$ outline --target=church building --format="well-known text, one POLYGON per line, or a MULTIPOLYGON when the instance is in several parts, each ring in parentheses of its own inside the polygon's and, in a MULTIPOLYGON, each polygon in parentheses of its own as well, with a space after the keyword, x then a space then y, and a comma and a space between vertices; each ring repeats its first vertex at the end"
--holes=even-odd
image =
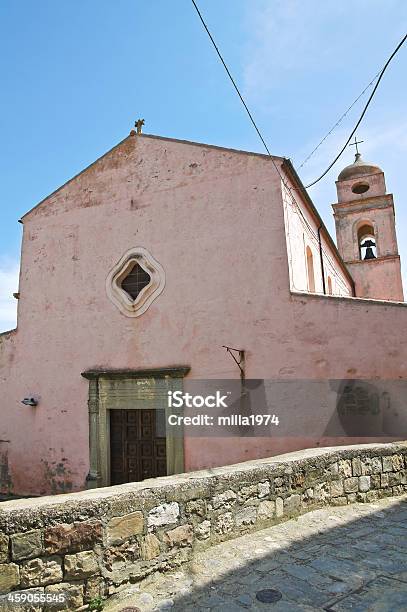
POLYGON ((188 388, 189 381, 241 379, 243 357, 245 379, 294 381, 407 380, 407 310, 404 302, 392 195, 387 193, 383 170, 360 157, 341 171, 336 182, 338 201, 333 205, 337 243, 333 241, 289 159, 132 132, 128 137, 21 217, 23 227, 17 329, 0 334, 0 493, 14 495, 54 494, 218 466, 334 442, 325 438, 326 425, 316 406, 312 435, 242 437, 157 435, 157 412, 167 409, 168 394, 188 388))

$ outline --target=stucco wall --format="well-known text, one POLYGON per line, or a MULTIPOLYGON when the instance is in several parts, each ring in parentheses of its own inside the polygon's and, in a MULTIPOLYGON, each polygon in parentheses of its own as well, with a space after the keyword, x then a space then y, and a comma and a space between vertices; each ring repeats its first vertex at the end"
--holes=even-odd
POLYGON ((403 291, 401 269, 400 257, 396 254, 395 256, 361 261, 357 261, 346 264, 354 279, 359 297, 367 297, 374 296, 378 299, 398 301, 403 301, 403 291))
MULTIPOLYGON (((309 291, 309 282, 307 269, 306 250, 308 246, 312 252, 315 283, 315 292, 323 293, 323 280, 319 239, 321 241, 326 293, 328 293, 328 279, 330 277, 333 295, 352 296, 352 286, 346 275, 339 265, 337 256, 333 251, 322 233, 318 236, 318 223, 296 189, 291 192, 296 196, 290 196, 287 188, 283 186, 286 236, 290 277, 290 286, 293 291, 309 291)), ((287 185, 294 188, 287 179, 287 185)))
MULTIPOLYGON (((163 478, 85 492, 40 499, 6 502, 0 506, 0 593, 56 595, 63 593, 68 597, 66 604, 51 608, 74 610, 98 596, 106 597, 130 582, 137 582, 155 571, 167 571, 191 559, 195 552, 214 544, 272 525, 325 505, 344 505, 356 502, 370 502, 386 496, 400 495, 407 491, 407 449, 405 445, 367 445, 358 447, 313 450, 201 472, 163 478)), ((0 605, 8 596, 0 597, 0 605)))
MULTIPOLYGON (((364 301, 291 294, 281 184, 270 158, 144 136, 129 138, 25 217, 21 271, 18 332, 3 342, 0 397, 2 416, 1 437, 9 441, 8 468, 12 492, 20 494, 57 493, 83 489, 89 468, 88 437, 88 384, 80 373, 90 369, 134 369, 190 365, 190 378, 239 378, 239 371, 222 344, 245 349, 247 378, 296 378, 406 377, 407 314, 405 307, 364 301), (140 318, 126 318, 106 296, 105 279, 112 266, 132 246, 145 246, 165 269, 166 289, 140 318), (40 397, 37 409, 21 405, 21 399, 31 394, 40 397)), ((265 438, 240 439, 185 440, 185 469, 195 469, 260 457, 319 443, 316 439, 282 441, 265 438)))
MULTIPOLYGON (((24 234, 15 368, 4 383, 2 402, 8 437, 12 440, 10 461, 14 491, 27 494, 83 488, 88 470, 88 383, 79 374, 91 368, 145 368, 190 364, 192 377, 239 377, 239 370, 221 345, 246 346, 260 342, 272 317, 276 317, 282 291, 288 295, 288 276, 282 218, 280 182, 269 158, 145 137, 131 137, 24 218, 24 234), (112 266, 132 246, 146 247, 165 269, 167 283, 162 294, 140 318, 126 318, 106 296, 105 279, 112 266), (39 407, 34 409, 21 405, 20 400, 31 393, 39 396, 39 407), (20 435, 25 428, 30 435, 20 435)), ((264 348, 258 358, 265 360, 264 348)))

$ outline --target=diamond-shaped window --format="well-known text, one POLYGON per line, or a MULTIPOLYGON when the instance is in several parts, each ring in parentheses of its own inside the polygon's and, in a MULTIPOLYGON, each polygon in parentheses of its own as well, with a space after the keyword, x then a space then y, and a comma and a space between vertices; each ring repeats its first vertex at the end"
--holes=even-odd
POLYGON ((106 287, 107 295, 125 316, 137 317, 144 313, 150 305, 164 289, 165 283, 165 273, 159 262, 143 247, 133 247, 123 255, 119 262, 112 268, 106 279, 106 287))
POLYGON ((150 283, 151 279, 150 275, 137 263, 136 263, 126 277, 122 280, 121 285, 122 289, 134 300, 135 300, 144 288, 150 283))

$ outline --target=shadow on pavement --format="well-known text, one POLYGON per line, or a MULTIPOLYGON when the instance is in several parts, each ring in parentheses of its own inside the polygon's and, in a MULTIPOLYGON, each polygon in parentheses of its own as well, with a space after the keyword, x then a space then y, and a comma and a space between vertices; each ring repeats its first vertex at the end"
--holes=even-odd
POLYGON ((306 610, 398 612, 407 610, 407 500, 396 502, 392 499, 392 505, 378 510, 371 504, 348 506, 341 508, 324 508, 273 527, 226 542, 197 555, 190 565, 189 574, 193 581, 187 592, 177 592, 171 597, 174 603, 164 600, 158 609, 171 609, 177 612, 211 610, 230 612, 247 609, 297 612, 306 610), (281 592, 281 599, 275 603, 260 603, 255 594, 270 589, 281 592), (358 518, 341 519, 341 515, 349 517, 352 507, 358 518), (306 535, 313 527, 314 533, 306 535))

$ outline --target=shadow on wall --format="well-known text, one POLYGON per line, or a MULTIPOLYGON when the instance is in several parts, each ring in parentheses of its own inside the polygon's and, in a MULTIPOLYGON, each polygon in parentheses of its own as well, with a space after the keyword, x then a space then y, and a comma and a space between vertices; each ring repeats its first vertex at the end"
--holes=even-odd
MULTIPOLYGON (((350 609, 403 611, 407 609, 407 501, 400 501, 385 509, 368 514, 366 506, 353 507, 360 516, 353 521, 324 529, 318 513, 324 512, 331 526, 336 517, 328 515, 329 509, 321 510, 253 534, 235 539, 213 547, 193 560, 190 566, 192 585, 184 596, 179 594, 182 587, 182 577, 174 581, 174 611, 207 610, 271 609, 281 611, 299 612, 305 610, 346 611, 350 609), (315 516, 311 535, 296 540, 287 546, 290 531, 302 532, 301 522, 304 518, 309 527, 311 514, 315 516), (271 589, 281 593, 281 602, 274 605, 261 603, 255 598, 258 592, 271 589)), ((170 576, 166 575, 163 593, 168 587, 170 576)), ((153 593, 159 592, 159 583, 151 586, 153 593)), ((187 585, 191 581, 185 576, 187 585)))

